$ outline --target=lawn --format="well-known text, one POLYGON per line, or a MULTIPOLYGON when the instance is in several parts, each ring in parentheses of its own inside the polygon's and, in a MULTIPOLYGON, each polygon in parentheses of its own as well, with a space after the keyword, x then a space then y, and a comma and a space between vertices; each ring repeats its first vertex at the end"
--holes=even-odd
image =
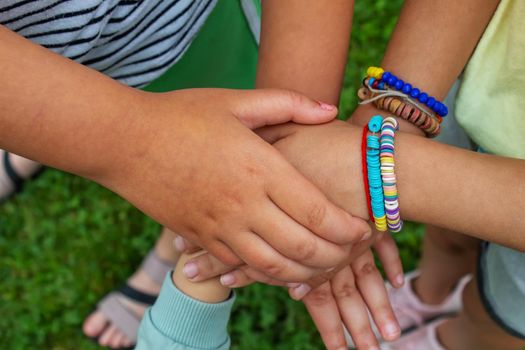
MULTIPOLYGON (((160 230, 158 225, 114 194, 89 181, 48 168, 42 176, 28 185, 23 192, 14 199, 0 206, 0 337, 0 348, 5 349, 98 349, 96 345, 84 337, 81 330, 81 322, 102 296, 123 281, 130 274, 153 243, 160 230)), ((240 291, 230 327, 234 349, 322 349, 322 343, 302 304, 291 301, 283 290, 260 285, 255 285, 240 291)), ((379 0, 372 2, 359 1, 357 5, 348 67, 346 72, 341 103, 342 116, 350 115, 356 103, 356 91, 365 68, 371 64, 378 64, 395 21, 402 1, 379 0)), ((412 268, 418 257, 421 226, 409 225, 405 232, 396 236, 406 269, 412 268)))

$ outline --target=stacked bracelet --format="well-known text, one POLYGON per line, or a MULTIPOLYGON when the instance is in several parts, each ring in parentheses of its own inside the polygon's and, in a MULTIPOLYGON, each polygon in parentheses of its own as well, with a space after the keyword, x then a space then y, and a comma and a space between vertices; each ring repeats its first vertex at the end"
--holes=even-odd
POLYGON ((406 83, 390 72, 385 72, 381 67, 369 67, 367 71, 368 76, 379 80, 391 88, 401 92, 415 99, 424 104, 438 115, 444 118, 448 113, 448 109, 446 105, 424 92, 408 83, 406 83))
POLYGON ((398 122, 392 117, 384 118, 378 115, 371 118, 367 126, 364 127, 362 148, 363 152, 363 177, 368 209, 370 218, 375 224, 376 230, 385 232, 388 228, 391 232, 398 232, 402 229, 403 223, 400 217, 398 197, 396 183, 394 155, 394 144, 395 132, 398 128, 398 122), (380 138, 375 134, 380 132, 380 138), (373 133, 367 136, 368 131, 373 133), (365 160, 365 149, 366 151, 366 163, 365 160), (364 141, 366 136, 366 147, 364 141))
POLYGON ((376 229, 379 231, 387 231, 387 225, 383 193, 383 187, 380 170, 380 161, 379 157, 380 151, 380 143, 379 139, 375 134, 380 131, 382 122, 382 116, 375 116, 368 122, 368 128, 373 134, 368 136, 367 137, 367 151, 366 157, 368 176, 369 189, 372 213, 376 229))
MULTIPOLYGON (((399 117, 404 119, 417 126, 429 137, 435 137, 441 132, 441 125, 442 118, 439 116, 430 114, 426 111, 419 108, 408 101, 396 96, 391 96, 375 98, 377 95, 368 88, 363 87, 358 92, 358 97, 363 101, 371 101, 377 108, 391 113, 399 117)), ((363 83, 364 86, 368 86, 369 80, 373 78, 366 78, 363 83)))
POLYGON ((388 117, 383 120, 381 127, 380 146, 380 158, 382 183, 387 225, 390 232, 399 232, 402 228, 403 223, 400 217, 395 171, 394 150, 394 144, 395 132, 398 128, 398 124, 395 118, 388 117))

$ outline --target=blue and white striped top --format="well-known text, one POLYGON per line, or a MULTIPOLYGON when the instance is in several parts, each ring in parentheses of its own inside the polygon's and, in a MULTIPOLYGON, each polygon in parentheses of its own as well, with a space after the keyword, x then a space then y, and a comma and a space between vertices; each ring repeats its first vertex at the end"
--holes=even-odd
POLYGON ((32 41, 57 53, 101 72, 129 86, 138 87, 144 86, 162 74, 181 57, 215 5, 218 0, 1 0, 0 5, 0 24, 32 41))

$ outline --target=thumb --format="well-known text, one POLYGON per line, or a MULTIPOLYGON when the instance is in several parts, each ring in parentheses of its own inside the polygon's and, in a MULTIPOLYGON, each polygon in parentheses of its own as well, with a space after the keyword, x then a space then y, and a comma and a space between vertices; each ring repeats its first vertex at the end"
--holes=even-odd
POLYGON ((263 126, 280 124, 288 122, 293 122, 303 124, 318 124, 328 122, 334 119, 337 115, 337 107, 332 105, 310 99, 301 94, 292 91, 272 89, 255 90, 245 91, 239 94, 239 99, 232 109, 232 111, 243 124, 251 129, 255 129, 263 126))

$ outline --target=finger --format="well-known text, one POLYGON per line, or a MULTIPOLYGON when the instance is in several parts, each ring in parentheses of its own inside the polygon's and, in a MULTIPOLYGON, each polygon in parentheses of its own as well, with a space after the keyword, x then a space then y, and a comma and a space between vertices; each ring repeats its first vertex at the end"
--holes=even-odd
POLYGON ((351 245, 337 245, 313 234, 303 226, 291 219, 276 206, 271 203, 266 209, 259 211, 255 217, 256 222, 260 224, 252 228, 263 237, 265 241, 284 256, 289 259, 299 262, 303 265, 319 268, 331 269, 346 259, 350 253, 351 245), (273 218, 269 221, 267 218, 273 218))
POLYGON ((244 91, 238 93, 239 99, 232 108, 232 111, 243 124, 251 129, 255 129, 267 125, 273 125, 285 123, 291 121, 303 124, 318 124, 327 122, 334 119, 337 115, 337 107, 332 105, 312 100, 300 94, 291 91, 274 89, 262 89, 258 90, 244 91))
POLYGON ((265 275, 245 265, 240 268, 229 272, 221 276, 220 280, 221 284, 230 288, 237 288, 246 286, 255 282, 259 282, 270 285, 281 286, 285 286, 286 283, 276 280, 272 279, 265 275))
POLYGON ((356 259, 351 266, 355 276, 357 286, 370 311, 374 320, 384 339, 389 340, 395 340, 400 334, 400 328, 391 306, 384 282, 375 264, 374 258, 370 250, 356 259))
POLYGON ((327 349, 345 350, 348 348, 345 340, 343 327, 337 304, 332 294, 329 281, 328 282, 318 287, 306 296, 303 301, 319 332, 327 349))
POLYGON ((389 234, 383 233, 377 239, 373 246, 376 253, 382 264, 383 268, 390 283, 396 288, 400 288, 404 283, 404 279, 403 268, 396 242, 394 240, 389 234))
POLYGON ((292 123, 283 124, 272 126, 267 126, 259 128, 254 130, 257 135, 263 139, 268 143, 272 144, 276 143, 282 139, 291 136, 295 132, 301 128, 305 128, 307 126, 304 126, 292 123))
POLYGON ((177 235, 174 240, 174 246, 177 251, 183 253, 191 254, 196 252, 202 249, 202 248, 181 236, 177 235))
POLYGON ((231 288, 237 288, 246 286, 251 284, 255 281, 249 277, 243 270, 239 269, 235 269, 223 275, 220 278, 220 283, 224 286, 231 288))
POLYGON ((269 198, 285 213, 314 234, 336 244, 349 244, 358 242, 371 236, 371 230, 367 222, 359 218, 353 217, 348 213, 328 200, 326 196, 303 176, 290 164, 286 164, 282 170, 278 170, 273 181, 269 183, 268 192, 269 198))
POLYGON ((224 263, 216 258, 212 255, 207 252, 203 254, 193 258, 186 262, 183 269, 183 272, 187 278, 194 282, 204 281, 221 275, 231 271, 241 264, 233 266, 224 264, 224 263))
MULTIPOLYGON (((204 254, 209 254, 209 256, 213 256, 216 261, 217 259, 217 266, 230 266, 234 267, 243 264, 243 261, 233 252, 231 248, 219 240, 216 240, 211 243, 207 245, 209 252, 204 254)), ((209 268, 216 268, 215 265, 206 266, 204 268, 197 264, 193 263, 186 263, 183 268, 183 273, 187 279, 198 281, 195 279, 204 272, 209 268)), ((213 274, 213 272, 208 274, 208 276, 214 275, 216 276, 219 274, 213 274)), ((191 259, 197 259, 199 262, 198 257, 194 257, 191 259)), ((209 279, 208 278, 204 278, 199 280, 209 279)))
POLYGON ((369 315, 366 305, 360 293, 355 284, 354 276, 350 267, 346 266, 334 276, 331 282, 334 295, 344 323, 358 349, 373 349, 378 346, 376 338, 371 327, 369 315))
POLYGON ((239 268, 251 279, 251 280, 270 285, 279 286, 283 286, 296 285, 296 283, 288 283, 274 279, 251 267, 247 265, 244 265, 239 268))
POLYGON ((255 232, 248 232, 239 234, 227 236, 226 242, 238 255, 246 264, 266 275, 272 278, 285 282, 302 282, 307 280, 316 274, 320 273, 321 271, 300 264, 292 260, 286 258, 274 249, 255 232))

